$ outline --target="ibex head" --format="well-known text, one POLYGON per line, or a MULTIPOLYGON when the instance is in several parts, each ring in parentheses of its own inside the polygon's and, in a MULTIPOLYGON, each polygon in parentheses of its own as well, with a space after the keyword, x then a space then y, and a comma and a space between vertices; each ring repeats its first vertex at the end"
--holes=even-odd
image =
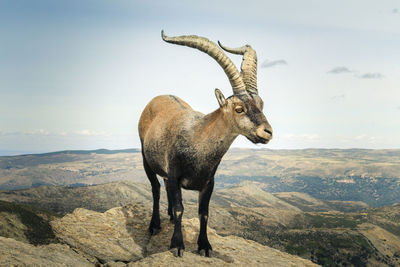
POLYGON ((233 126, 232 129, 238 134, 245 135, 252 143, 268 143, 272 138, 272 129, 263 112, 263 102, 261 98, 258 94, 257 83, 257 58, 256 53, 249 44, 239 48, 228 48, 224 46, 219 42, 219 46, 212 42, 206 38, 193 35, 189 36, 167 37, 162 30, 162 37, 164 41, 175 44, 182 45, 194 48, 206 53, 210 56, 215 59, 225 72, 231 84, 233 92, 232 96, 225 98, 221 91, 216 88, 215 92, 218 102, 226 120, 233 126), (243 59, 240 73, 233 63, 222 49, 228 52, 235 54, 243 55, 243 59))

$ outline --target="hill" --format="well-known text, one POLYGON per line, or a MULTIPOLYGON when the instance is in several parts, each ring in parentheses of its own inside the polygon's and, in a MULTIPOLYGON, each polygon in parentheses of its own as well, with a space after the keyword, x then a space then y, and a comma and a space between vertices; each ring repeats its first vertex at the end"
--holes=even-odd
POLYGON ((363 177, 378 178, 399 178, 400 170, 400 149, 384 150, 356 149, 310 149, 288 150, 252 149, 230 149, 221 164, 219 174, 231 176, 265 176, 291 178, 300 176, 328 178, 363 177))
MULTIPOLYGON (((151 188, 149 184, 129 182, 130 181, 120 181, 106 184, 78 187, 48 186, 42 186, 28 189, 14 190, 6 190, 0 191, 0 200, 10 201, 26 205, 33 206, 51 211, 60 215, 64 215, 72 212, 77 208, 86 208, 96 211, 103 212, 114 207, 126 205, 132 203, 142 203, 150 205, 152 202, 151 188)), ((197 202, 198 194, 193 191, 188 191, 184 190, 184 196, 187 202, 197 202)), ((167 201, 165 194, 161 194, 161 199, 162 205, 166 206, 167 201)))
POLYGON ((75 186, 81 186, 127 180, 144 181, 148 180, 144 173, 140 153, 134 149, 129 150, 114 151, 106 150, 80 151, 66 151, 38 154, 0 157, 0 189, 22 189, 46 185, 75 186))
POLYGON ((47 244, 56 242, 55 236, 49 223, 54 219, 58 217, 54 214, 44 210, 29 206, 22 205, 10 202, 0 201, 0 236, 11 238, 20 241, 36 245, 43 244, 47 244))
MULTIPOLYGON (((224 157, 216 174, 216 188, 230 187, 247 180, 259 183, 259 187, 268 193, 291 192, 305 193, 315 198, 328 201, 348 201, 363 202, 369 205, 378 206, 390 205, 400 201, 400 150, 330 149, 280 150, 257 149, 231 149, 224 157)), ((147 182, 147 178, 143 170, 140 150, 133 149, 118 151, 99 150, 87 151, 65 151, 42 154, 5 157, 0 157, 0 189, 7 190, 23 189, 45 185, 73 186, 72 187, 121 181, 147 182)), ((350 203, 349 211, 357 203, 350 203)))
POLYGON ((212 198, 214 202, 222 206, 231 207, 248 207, 252 208, 259 207, 267 207, 279 209, 294 210, 301 210, 276 197, 272 194, 264 191, 259 188, 256 183, 247 182, 243 182, 239 184, 228 188, 224 188, 217 190, 212 198))
POLYGON ((274 193, 273 195, 282 200, 296 207, 297 207, 303 211, 319 211, 321 212, 326 211, 330 211, 335 210, 345 212, 355 212, 363 210, 368 208, 369 206, 365 203, 361 201, 326 201, 314 198, 307 194, 298 192, 282 192, 280 193, 274 193))

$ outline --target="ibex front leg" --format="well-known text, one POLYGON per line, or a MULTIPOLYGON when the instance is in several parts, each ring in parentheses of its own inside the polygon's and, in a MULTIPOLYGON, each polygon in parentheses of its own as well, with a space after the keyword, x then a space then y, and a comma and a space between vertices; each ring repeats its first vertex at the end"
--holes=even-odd
POLYGON ((181 225, 182 217, 184 209, 182 202, 181 189, 177 177, 168 177, 167 190, 171 197, 172 210, 175 224, 174 231, 171 241, 170 249, 173 249, 174 256, 183 256, 184 250, 185 248, 181 229, 181 225))
POLYGON ((211 255, 212 248, 208 240, 207 233, 208 212, 209 208, 209 203, 211 195, 213 191, 214 183, 214 177, 200 193, 199 196, 199 210, 200 230, 198 240, 198 250, 200 254, 205 256, 210 257, 211 255))

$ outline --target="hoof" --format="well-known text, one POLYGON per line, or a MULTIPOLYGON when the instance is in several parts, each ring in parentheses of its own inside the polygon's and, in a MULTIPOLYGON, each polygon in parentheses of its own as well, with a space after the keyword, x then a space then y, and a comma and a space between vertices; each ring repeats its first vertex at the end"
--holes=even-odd
POLYGON ((182 248, 173 248, 169 250, 172 252, 175 257, 183 257, 184 251, 184 249, 182 248))
POLYGON ((201 256, 208 257, 212 257, 212 250, 210 249, 202 249, 198 251, 201 256))
POLYGON ((208 240, 206 239, 199 239, 198 242, 198 250, 197 250, 201 256, 210 257, 212 256, 212 247, 208 240))

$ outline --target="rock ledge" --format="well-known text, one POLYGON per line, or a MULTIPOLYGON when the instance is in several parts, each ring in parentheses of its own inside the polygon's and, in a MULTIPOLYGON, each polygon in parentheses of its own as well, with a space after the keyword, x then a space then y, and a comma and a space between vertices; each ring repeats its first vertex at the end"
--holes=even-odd
POLYGON ((203 266, 207 265, 218 266, 272 266, 276 267, 301 266, 318 266, 309 261, 262 245, 256 242, 233 236, 221 236, 209 227, 208 232, 209 239, 214 249, 212 258, 201 257, 197 252, 197 239, 199 228, 198 218, 188 219, 183 219, 182 224, 186 250, 184 256, 177 258, 168 250, 173 227, 167 217, 162 217, 162 231, 155 236, 150 237, 147 231, 148 223, 151 217, 150 210, 141 204, 135 204, 122 207, 113 208, 103 213, 88 210, 80 208, 60 219, 52 221, 51 225, 55 234, 62 244, 52 244, 44 246, 35 246, 6 238, 0 238, 0 265, 16 265, 88 266, 98 265, 109 266, 203 266))

